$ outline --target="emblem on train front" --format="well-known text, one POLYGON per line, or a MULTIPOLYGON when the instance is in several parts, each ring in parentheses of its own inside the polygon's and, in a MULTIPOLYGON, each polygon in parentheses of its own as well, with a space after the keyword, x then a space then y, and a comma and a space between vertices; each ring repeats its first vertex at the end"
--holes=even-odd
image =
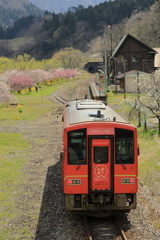
POLYGON ((98 165, 95 169, 94 171, 96 178, 106 178, 107 174, 108 174, 108 170, 106 166, 102 165, 98 165))

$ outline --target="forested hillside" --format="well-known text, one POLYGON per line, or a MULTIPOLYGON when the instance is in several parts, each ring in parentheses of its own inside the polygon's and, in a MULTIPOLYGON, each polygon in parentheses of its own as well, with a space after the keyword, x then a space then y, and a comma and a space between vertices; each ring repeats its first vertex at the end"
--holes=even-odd
POLYGON ((34 5, 27 0, 8 0, 10 1, 4 0, 0 0, 0 26, 3 26, 4 28, 8 26, 10 27, 13 26, 14 23, 16 19, 30 15, 42 15, 43 13, 43 11, 39 8, 34 5))
POLYGON ((108 24, 115 24, 119 22, 124 18, 129 18, 133 12, 134 11, 138 12, 141 11, 145 10, 155 3, 156 0, 141 0, 143 1, 135 0, 117 0, 113 1, 106 1, 94 7, 94 8, 90 6, 86 9, 82 8, 78 8, 75 10, 75 15, 78 21, 83 20, 84 20, 88 21, 91 27, 95 27, 96 24, 101 21, 105 21, 108 24))
POLYGON ((95 6, 93 5, 99 4, 105 1, 103 0, 83 0, 79 1, 75 0, 53 0, 55 1, 51 0, 29 0, 30 2, 44 10, 46 10, 57 13, 63 12, 67 12, 70 7, 78 7, 78 5, 83 5, 81 6, 88 7, 90 5, 95 6))
POLYGON ((91 50, 94 52, 99 51, 99 46, 103 47, 103 38, 104 28, 107 32, 107 48, 113 51, 121 39, 125 34, 130 32, 132 34, 140 40, 151 47, 156 47, 160 45, 160 28, 159 24, 160 20, 160 2, 153 0, 116 0, 114 1, 104 2, 94 7, 90 6, 86 8, 79 6, 76 8, 70 8, 66 14, 59 14, 51 13, 46 11, 43 17, 38 19, 34 16, 24 17, 15 21, 15 23, 12 28, 5 30, 0 27, 0 33, 1 39, 13 39, 13 41, 9 41, 9 45, 6 45, 6 40, 1 42, 0 49, 0 53, 8 57, 13 57, 26 52, 37 59, 49 58, 61 49, 68 47, 72 47, 80 50, 84 52, 91 50), (22 40, 21 44, 21 48, 11 46, 14 41, 17 37, 21 37, 22 40), (10 45, 10 50, 6 47, 10 45), (24 38, 25 36, 25 42, 23 45, 24 38), (28 37, 28 44, 26 44, 27 39, 28 37))

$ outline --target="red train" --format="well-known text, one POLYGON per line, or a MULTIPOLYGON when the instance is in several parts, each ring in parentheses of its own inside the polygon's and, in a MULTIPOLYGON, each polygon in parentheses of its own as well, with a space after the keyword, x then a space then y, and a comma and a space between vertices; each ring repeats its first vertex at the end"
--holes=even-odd
POLYGON ((82 100, 70 101, 65 105, 64 114, 64 125, 63 138, 64 148, 61 154, 61 158, 63 165, 63 180, 66 208, 68 210, 78 213, 95 216, 107 216, 116 214, 129 212, 132 209, 136 209, 136 194, 138 190, 138 155, 137 130, 134 126, 109 106, 101 101, 86 99, 82 100))

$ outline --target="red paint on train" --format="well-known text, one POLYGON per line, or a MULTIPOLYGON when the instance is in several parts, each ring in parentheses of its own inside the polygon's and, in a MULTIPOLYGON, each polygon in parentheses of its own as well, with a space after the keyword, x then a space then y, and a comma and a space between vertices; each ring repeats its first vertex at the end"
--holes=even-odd
POLYGON ((86 99, 81 101, 71 101, 67 103, 64 112, 64 126, 63 139, 64 145, 63 154, 61 154, 61 158, 63 166, 63 179, 64 191, 66 202, 66 209, 79 213, 98 216, 102 216, 102 210, 105 216, 120 213, 128 212, 132 209, 136 208, 136 194, 138 190, 138 154, 137 133, 137 129, 123 117, 101 101, 89 100, 86 99))

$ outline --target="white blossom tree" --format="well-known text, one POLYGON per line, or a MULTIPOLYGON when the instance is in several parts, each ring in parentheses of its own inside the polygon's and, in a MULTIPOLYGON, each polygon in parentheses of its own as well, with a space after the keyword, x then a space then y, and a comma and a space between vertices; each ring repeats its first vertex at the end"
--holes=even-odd
POLYGON ((139 102, 141 106, 145 108, 150 110, 150 111, 153 115, 155 117, 158 119, 159 127, 158 135, 160 136, 160 70, 156 70, 151 76, 145 76, 140 82, 141 87, 145 89, 145 95, 143 96, 141 95, 139 99, 139 102))
POLYGON ((1 81, 0 82, 0 102, 7 102, 14 99, 15 98, 11 95, 9 86, 5 83, 1 81))
POLYGON ((139 78, 139 73, 137 72, 136 84, 137 88, 136 95, 136 99, 125 99, 124 102, 131 107, 130 113, 129 114, 129 118, 133 115, 137 114, 138 120, 138 127, 142 126, 141 125, 141 115, 142 113, 145 117, 145 124, 144 128, 145 132, 147 128, 146 123, 146 116, 151 114, 158 119, 159 127, 158 135, 160 136, 160 70, 156 70, 155 72, 151 74, 144 77, 139 78))

